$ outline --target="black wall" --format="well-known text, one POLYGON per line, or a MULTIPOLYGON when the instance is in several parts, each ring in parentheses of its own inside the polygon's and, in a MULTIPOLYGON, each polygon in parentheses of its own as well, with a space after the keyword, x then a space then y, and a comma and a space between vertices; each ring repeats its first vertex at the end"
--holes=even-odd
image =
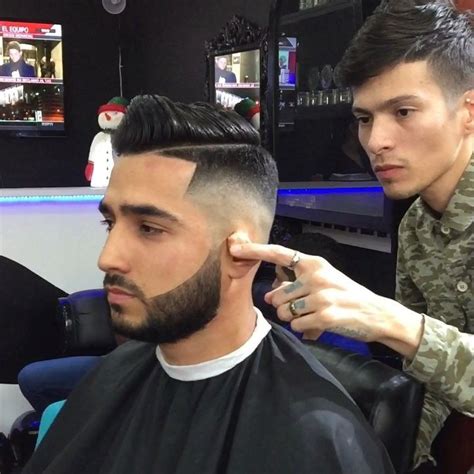
POLYGON ((124 95, 129 98, 141 93, 160 93, 176 100, 189 101, 203 100, 205 71, 204 52, 204 41, 215 36, 226 22, 235 14, 242 15, 262 26, 268 23, 271 0, 134 0, 130 0, 125 11, 119 16, 109 14, 104 11, 100 0, 0 0, 0 16, 13 19, 62 23, 64 30, 64 64, 67 138, 0 138, 0 188, 19 187, 88 186, 83 176, 91 141, 99 130, 96 112, 99 106, 119 94, 118 53, 119 36, 122 47, 123 63, 124 95))
POLYGON ((145 92, 157 93, 168 96, 173 99, 188 102, 204 99, 205 60, 204 55, 204 42, 216 36, 220 30, 234 14, 243 16, 263 27, 268 24, 271 0, 136 0, 129 2, 123 18, 123 29, 129 43, 134 45, 133 51, 129 47, 126 52, 125 62, 128 92, 133 95, 145 92))

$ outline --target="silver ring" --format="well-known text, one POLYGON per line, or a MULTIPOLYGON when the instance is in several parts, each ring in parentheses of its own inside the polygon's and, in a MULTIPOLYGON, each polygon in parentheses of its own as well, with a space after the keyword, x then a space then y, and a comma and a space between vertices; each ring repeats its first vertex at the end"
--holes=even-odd
POLYGON ((295 317, 300 315, 297 312, 297 310, 294 299, 293 301, 290 301, 289 305, 289 309, 290 313, 295 317))
POLYGON ((299 252, 297 251, 295 251, 290 263, 287 267, 288 268, 293 271, 295 267, 301 259, 301 256, 299 252))

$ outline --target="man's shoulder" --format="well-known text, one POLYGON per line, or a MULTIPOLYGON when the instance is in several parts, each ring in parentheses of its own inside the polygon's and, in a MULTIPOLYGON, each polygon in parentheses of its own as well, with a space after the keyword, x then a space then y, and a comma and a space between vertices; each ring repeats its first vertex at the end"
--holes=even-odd
POLYGON ((423 208, 423 204, 419 196, 410 206, 400 221, 399 230, 400 233, 404 232, 409 231, 415 227, 419 219, 423 216, 425 211, 423 208))
POLYGON ((32 77, 35 76, 35 70, 34 66, 31 65, 25 62, 24 63, 23 65, 24 71, 27 71, 27 75, 32 77))
POLYGON ((96 387, 100 391, 104 383, 116 385, 127 382, 130 378, 130 372, 140 372, 142 367, 147 368, 151 365, 155 365, 157 360, 155 346, 152 344, 135 341, 127 341, 105 356, 102 361, 90 375, 90 380, 83 382, 89 388, 96 387))
POLYGON ((339 403, 346 404, 351 408, 356 406, 342 385, 323 365, 312 352, 293 335, 286 330, 272 323, 272 328, 267 337, 271 342, 272 350, 271 356, 274 358, 274 363, 277 368, 279 377, 282 384, 286 384, 291 387, 290 396, 297 398, 301 391, 318 396, 322 394, 329 397, 334 397, 333 399, 339 403))
POLYGON ((130 340, 120 345, 114 350, 104 357, 104 364, 113 364, 117 362, 120 362, 125 359, 131 362, 141 360, 145 357, 155 357, 156 349, 156 345, 149 343, 131 340, 130 340))

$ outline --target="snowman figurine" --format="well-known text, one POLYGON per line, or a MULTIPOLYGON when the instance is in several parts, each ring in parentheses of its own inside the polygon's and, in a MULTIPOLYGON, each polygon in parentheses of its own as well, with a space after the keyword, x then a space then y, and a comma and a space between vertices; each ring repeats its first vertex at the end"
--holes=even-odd
POLYGON ((245 98, 239 102, 234 106, 234 110, 249 121, 253 125, 255 129, 260 130, 260 104, 256 102, 249 98, 245 98))
POLYGON ((115 97, 107 103, 101 106, 98 111, 98 123, 102 131, 96 134, 91 144, 88 161, 85 171, 85 178, 90 181, 90 187, 107 187, 114 164, 114 156, 111 141, 111 132, 117 128, 124 116, 129 101, 121 97, 115 97))

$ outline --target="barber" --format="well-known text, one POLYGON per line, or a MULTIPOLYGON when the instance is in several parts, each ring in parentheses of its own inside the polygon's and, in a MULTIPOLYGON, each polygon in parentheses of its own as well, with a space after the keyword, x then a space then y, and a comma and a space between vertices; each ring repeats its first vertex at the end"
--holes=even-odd
POLYGON ((474 417, 474 193, 474 44, 471 12, 462 14, 450 6, 435 2, 417 6, 409 2, 385 2, 367 21, 352 41, 340 64, 345 84, 352 87, 354 99, 353 112, 358 124, 359 139, 387 196, 395 200, 418 196, 400 223, 397 269, 396 301, 379 296, 348 278, 321 258, 298 253, 284 247, 235 242, 230 251, 236 258, 262 260, 294 269, 296 280, 282 285, 266 295, 267 302, 272 304, 283 321, 289 321, 293 330, 303 332, 307 338, 317 338, 321 332, 328 330, 366 342, 381 342, 404 356, 404 369, 427 385, 415 456, 415 466, 432 458, 430 445, 452 409, 474 417))

